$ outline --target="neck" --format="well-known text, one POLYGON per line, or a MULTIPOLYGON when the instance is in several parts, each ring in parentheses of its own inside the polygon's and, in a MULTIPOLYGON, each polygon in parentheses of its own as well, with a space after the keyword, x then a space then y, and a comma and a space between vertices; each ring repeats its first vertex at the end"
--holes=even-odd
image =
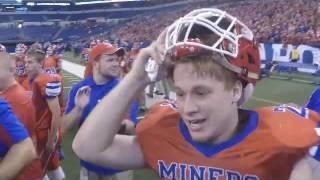
MULTIPOLYGON (((246 124, 248 117, 240 116, 239 117, 240 112, 238 112, 239 110, 235 110, 233 114, 227 118, 232 119, 228 125, 226 125, 226 128, 222 130, 223 132, 221 135, 212 140, 213 144, 218 144, 226 141, 232 138, 237 135, 242 131, 246 124)), ((237 107, 235 108, 237 109, 237 107)))
POLYGON ((112 78, 111 77, 107 77, 102 75, 98 73, 94 73, 93 78, 94 82, 98 85, 104 84, 111 80, 112 78))

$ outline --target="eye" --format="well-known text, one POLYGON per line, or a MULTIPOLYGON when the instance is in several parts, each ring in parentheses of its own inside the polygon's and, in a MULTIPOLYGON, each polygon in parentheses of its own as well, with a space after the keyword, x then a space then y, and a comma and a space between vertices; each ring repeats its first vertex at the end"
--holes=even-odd
POLYGON ((197 89, 195 90, 195 94, 199 96, 204 96, 210 93, 210 91, 206 89, 204 89, 200 88, 202 89, 197 89))
POLYGON ((207 94, 204 92, 197 92, 195 93, 199 96, 203 96, 207 94))
POLYGON ((181 91, 176 91, 176 95, 177 97, 181 97, 185 94, 181 91))

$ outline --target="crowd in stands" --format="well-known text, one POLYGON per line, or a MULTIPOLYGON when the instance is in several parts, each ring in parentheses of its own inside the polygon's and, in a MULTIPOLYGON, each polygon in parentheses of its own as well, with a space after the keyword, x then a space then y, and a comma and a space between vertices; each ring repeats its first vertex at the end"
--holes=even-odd
POLYGON ((280 0, 276 1, 258 1, 254 3, 231 7, 226 7, 225 10, 241 18, 254 32, 259 42, 283 43, 294 44, 307 44, 315 41, 319 42, 320 38, 320 29, 318 17, 318 10, 319 2, 315 0, 280 0))
MULTIPOLYGON (((320 43, 320 25, 317 14, 320 13, 318 9, 319 2, 315 0, 278 0, 276 1, 259 1, 247 3, 231 3, 222 7, 225 10, 238 17, 253 30, 258 41, 263 43, 267 42, 274 43, 297 44, 301 44, 320 43)), ((198 6, 191 5, 172 11, 162 11, 146 15, 137 16, 135 19, 123 25, 119 28, 111 32, 116 35, 116 39, 122 39, 123 41, 134 42, 153 41, 162 30, 180 16, 193 9, 204 7, 214 4, 210 2, 208 3, 198 4, 198 6)))
MULTIPOLYGON (((238 17, 253 30, 258 42, 263 43, 269 42, 269 43, 300 44, 320 45, 320 23, 318 19, 319 9, 319 2, 315 0, 257 0, 255 1, 243 1, 239 2, 219 3, 220 8, 238 17)), ((11 39, 20 38, 29 39, 33 37, 42 39, 35 39, 38 41, 50 41, 55 40, 49 38, 63 39, 70 42, 75 46, 82 45, 74 48, 82 49, 89 46, 91 39, 108 40, 113 44, 122 45, 131 45, 135 42, 139 42, 143 45, 147 44, 154 40, 162 30, 176 19, 192 9, 217 5, 217 1, 205 1, 201 3, 194 3, 184 6, 174 7, 163 9, 159 9, 152 12, 143 13, 138 15, 134 15, 127 20, 119 22, 117 25, 103 22, 96 22, 91 24, 85 23, 78 23, 72 24, 63 28, 52 27, 51 30, 47 26, 44 31, 43 28, 39 27, 39 31, 48 33, 37 33, 34 27, 30 28, 26 27, 22 29, 8 32, 9 28, 2 31, 9 36, 7 39, 11 39)), ((1 37, 6 38, 6 36, 1 37)))

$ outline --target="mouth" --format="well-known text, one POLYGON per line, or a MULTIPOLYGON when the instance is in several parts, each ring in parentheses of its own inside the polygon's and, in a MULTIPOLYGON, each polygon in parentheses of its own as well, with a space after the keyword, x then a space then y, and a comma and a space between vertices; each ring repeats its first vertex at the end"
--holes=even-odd
POLYGON ((187 120, 187 122, 189 125, 190 130, 193 131, 198 131, 202 129, 203 127, 204 122, 205 124, 206 119, 195 119, 191 120, 187 120))

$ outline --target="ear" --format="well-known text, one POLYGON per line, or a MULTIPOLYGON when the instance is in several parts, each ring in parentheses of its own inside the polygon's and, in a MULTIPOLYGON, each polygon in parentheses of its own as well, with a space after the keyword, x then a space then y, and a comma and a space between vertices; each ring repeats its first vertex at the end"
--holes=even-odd
POLYGON ((99 62, 101 61, 92 61, 92 67, 94 68, 99 66, 99 62))
POLYGON ((241 91, 243 91, 243 87, 241 81, 236 81, 236 82, 233 87, 233 91, 232 94, 233 92, 233 97, 232 102, 238 102, 241 98, 243 92, 241 91))

